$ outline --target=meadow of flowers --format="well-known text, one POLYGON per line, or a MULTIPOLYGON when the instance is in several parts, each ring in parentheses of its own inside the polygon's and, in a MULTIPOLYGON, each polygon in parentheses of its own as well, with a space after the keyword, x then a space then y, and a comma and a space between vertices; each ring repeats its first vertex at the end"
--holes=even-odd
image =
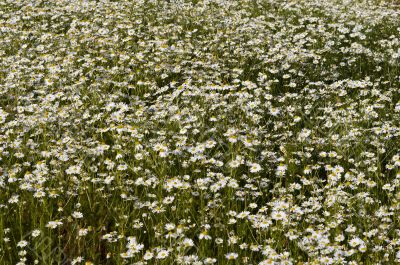
POLYGON ((270 0, 98 0, 0 0, 0 264, 82 264, 91 265, 133 264, 137 265, 202 264, 397 264, 400 259, 400 6, 393 1, 299 0, 292 1, 270 0))

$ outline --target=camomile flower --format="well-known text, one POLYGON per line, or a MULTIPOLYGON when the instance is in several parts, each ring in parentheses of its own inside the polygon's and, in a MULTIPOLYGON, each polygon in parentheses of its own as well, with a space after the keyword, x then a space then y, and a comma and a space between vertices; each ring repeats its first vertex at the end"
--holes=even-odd
POLYGON ((83 218, 83 214, 80 212, 75 211, 75 212, 72 213, 72 217, 73 217, 77 219, 83 218))
POLYGON ((37 237, 41 234, 41 231, 38 229, 34 229, 36 230, 33 230, 31 234, 32 236, 32 237, 36 238, 37 237))
POLYGON ((70 175, 75 174, 80 174, 81 170, 81 167, 78 165, 72 165, 74 166, 69 166, 67 170, 65 171, 67 175, 68 174, 70 175))
POLYGON ((28 245, 28 242, 24 240, 20 241, 19 241, 17 245, 18 247, 22 248, 28 245))
POLYGON ((228 165, 232 168, 236 168, 240 166, 241 165, 240 161, 236 160, 234 160, 230 162, 229 163, 228 165))
POLYGON ((159 251, 158 252, 156 258, 157 259, 164 259, 168 257, 169 255, 169 251, 164 249, 163 249, 159 251))
POLYGON ((183 246, 186 247, 190 247, 194 246, 194 244, 193 240, 189 238, 185 238, 182 243, 183 246))
POLYGON ((275 170, 277 176, 280 177, 286 176, 285 175, 287 169, 287 166, 283 164, 281 164, 276 168, 276 172, 275 170))
POLYGON ((250 172, 252 173, 256 173, 261 171, 262 169, 262 167, 257 163, 251 163, 249 164, 250 168, 250 172))
POLYGON ((61 221, 49 221, 47 225, 45 226, 52 229, 54 229, 63 224, 61 221))
POLYGON ((80 229, 78 232, 78 236, 82 237, 83 236, 87 235, 88 233, 88 229, 84 228, 80 229))
POLYGON ((81 257, 74 258, 71 262, 72 265, 79 264, 84 261, 84 258, 80 256, 81 257))
MULTIPOLYGON (((217 261, 217 259, 213 258, 205 258, 203 262, 203 263, 208 265, 209 264, 215 264, 217 261)), ((400 257, 400 254, 399 255, 400 257)))
POLYGON ((226 259, 229 260, 233 260, 237 259, 239 255, 236 253, 233 252, 225 254, 226 259))
POLYGON ((275 220, 286 220, 287 218, 287 216, 285 212, 279 211, 273 211, 271 214, 271 218, 275 220))
POLYGON ((146 251, 143 257, 143 259, 147 261, 147 260, 151 260, 154 256, 154 254, 152 252, 148 251, 146 251))
POLYGON ((335 238, 335 241, 338 242, 342 242, 345 238, 343 234, 339 234, 341 235, 337 235, 335 238))

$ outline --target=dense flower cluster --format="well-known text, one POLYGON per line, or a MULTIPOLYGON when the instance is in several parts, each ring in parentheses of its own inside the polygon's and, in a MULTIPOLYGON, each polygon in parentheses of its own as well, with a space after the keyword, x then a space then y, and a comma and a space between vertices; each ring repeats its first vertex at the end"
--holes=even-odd
POLYGON ((278 1, 274 0, 132 0, 66 0, 48 1, 6 0, 0 2, 0 264, 260 264, 392 264, 400 261, 400 10, 394 3, 377 1, 315 0, 278 1))

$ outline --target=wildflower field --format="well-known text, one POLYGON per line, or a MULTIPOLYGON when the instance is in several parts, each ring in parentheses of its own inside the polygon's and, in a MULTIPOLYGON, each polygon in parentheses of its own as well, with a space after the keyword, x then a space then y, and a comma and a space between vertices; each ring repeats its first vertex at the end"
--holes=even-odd
POLYGON ((400 3, 395 1, 297 0, 292 1, 270 0, 3 0, 0 4, 0 264, 117 265, 232 264, 273 265, 288 264, 400 264, 400 3))

